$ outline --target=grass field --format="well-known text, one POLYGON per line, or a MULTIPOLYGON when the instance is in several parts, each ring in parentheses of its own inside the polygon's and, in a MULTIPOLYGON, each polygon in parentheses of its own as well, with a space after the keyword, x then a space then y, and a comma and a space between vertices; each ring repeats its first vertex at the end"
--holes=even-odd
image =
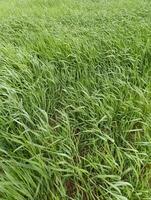
POLYGON ((151 0, 0 0, 0 200, 151 200, 151 0))

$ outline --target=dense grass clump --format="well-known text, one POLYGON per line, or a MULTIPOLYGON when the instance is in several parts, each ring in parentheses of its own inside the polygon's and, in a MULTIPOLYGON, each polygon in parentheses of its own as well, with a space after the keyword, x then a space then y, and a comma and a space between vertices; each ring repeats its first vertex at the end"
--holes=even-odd
POLYGON ((0 0, 0 7, 0 200, 147 200, 151 199, 151 4, 150 0, 37 0, 0 0))

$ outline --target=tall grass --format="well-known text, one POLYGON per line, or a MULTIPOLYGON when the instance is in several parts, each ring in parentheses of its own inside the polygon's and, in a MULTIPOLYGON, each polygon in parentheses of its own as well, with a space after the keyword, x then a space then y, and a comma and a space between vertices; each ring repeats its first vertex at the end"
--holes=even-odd
POLYGON ((11 0, 0 0, 0 7, 0 200, 147 200, 151 199, 151 61, 151 4, 149 0, 126 0, 108 0, 81 0, 77 1, 67 0, 60 1, 48 0, 11 0))

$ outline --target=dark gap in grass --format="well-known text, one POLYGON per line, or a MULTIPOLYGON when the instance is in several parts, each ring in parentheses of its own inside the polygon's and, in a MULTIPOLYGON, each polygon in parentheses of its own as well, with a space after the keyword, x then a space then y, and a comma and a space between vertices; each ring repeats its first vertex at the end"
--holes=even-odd
POLYGON ((70 198, 74 198, 76 194, 77 191, 75 183, 73 179, 69 178, 70 179, 67 179, 65 183, 65 187, 67 192, 68 197, 70 198))

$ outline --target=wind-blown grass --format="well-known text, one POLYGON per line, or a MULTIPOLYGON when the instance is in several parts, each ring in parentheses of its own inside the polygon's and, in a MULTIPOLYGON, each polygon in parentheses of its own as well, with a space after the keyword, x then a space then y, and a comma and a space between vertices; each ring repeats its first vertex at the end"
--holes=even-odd
POLYGON ((109 200, 151 200, 151 85, 151 4, 149 0, 126 0, 108 0, 81 0, 77 1, 67 0, 58 1, 50 0, 11 0, 0 0, 0 7, 0 199, 5 200, 109 200))

